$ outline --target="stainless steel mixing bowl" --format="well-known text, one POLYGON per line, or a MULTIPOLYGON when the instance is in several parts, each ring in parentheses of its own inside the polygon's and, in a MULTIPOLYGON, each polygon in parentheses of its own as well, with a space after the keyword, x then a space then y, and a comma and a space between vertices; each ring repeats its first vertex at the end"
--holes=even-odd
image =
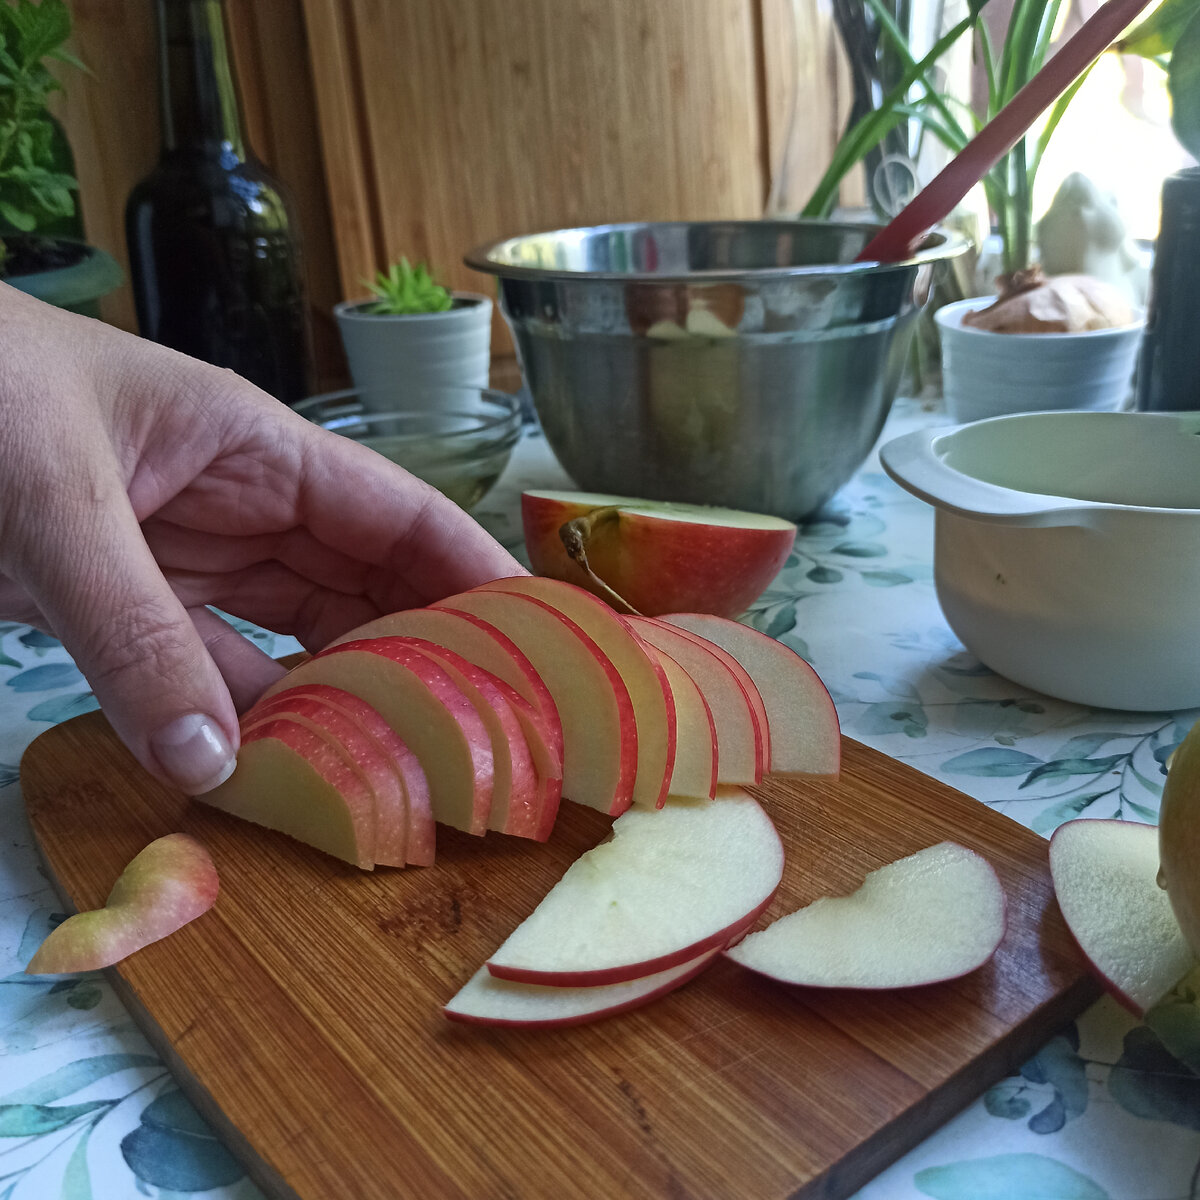
POLYGON ((853 263, 877 226, 823 221, 745 221, 705 223, 642 223, 559 230, 503 240, 479 248, 465 257, 469 267, 498 276, 500 306, 513 331, 524 373, 549 444, 578 486, 584 490, 722 505, 801 518, 820 506, 854 473, 876 440, 896 393, 913 323, 929 291, 934 266, 966 248, 962 240, 937 231, 909 261, 886 265, 853 263))

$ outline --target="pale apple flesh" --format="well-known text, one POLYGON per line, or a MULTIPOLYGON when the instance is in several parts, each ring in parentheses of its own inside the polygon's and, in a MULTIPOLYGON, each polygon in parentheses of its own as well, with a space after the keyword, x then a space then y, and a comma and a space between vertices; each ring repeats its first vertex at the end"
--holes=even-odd
POLYGON ((1115 820, 1077 819, 1058 827, 1050 841, 1049 858, 1056 896, 1069 930, 1101 979, 1118 1000, 1138 1015, 1144 1014, 1195 966, 1196 960, 1173 913, 1170 900, 1157 884, 1159 864, 1158 831, 1156 827, 1115 820))
POLYGON ((657 999, 689 982, 710 965, 720 951, 714 948, 693 959, 656 973, 619 983, 589 987, 559 987, 515 982, 495 977, 484 967, 480 968, 464 986, 443 1008, 446 1017, 457 1022, 500 1026, 549 1027, 574 1025, 626 1012, 657 999))
POLYGON ((809 774, 835 776, 840 772, 840 727, 835 706, 819 676, 805 660, 781 642, 743 624, 704 614, 677 613, 659 618, 665 622, 691 632, 728 651, 750 675, 764 703, 770 730, 770 773, 775 774, 809 774))
POLYGON ((63 921, 44 940, 26 967, 26 974, 67 974, 102 969, 169 935, 209 910, 215 902, 219 887, 216 869, 207 851, 194 837, 176 832, 153 841, 130 861, 112 888, 104 908, 76 914, 63 921))
POLYGON ((613 822, 611 837, 578 858, 532 913, 487 960, 492 975, 517 981, 562 986, 589 986, 619 982, 664 970, 727 944, 763 911, 778 887, 783 871, 783 848, 776 830, 760 804, 739 788, 721 788, 715 800, 670 797, 662 809, 630 809, 613 822))
POLYGON ((515 644, 548 688, 563 725, 562 794, 575 802, 615 816, 631 805, 637 764, 637 730, 632 701, 620 674, 590 637, 565 615, 531 597, 476 590, 441 600, 438 607, 477 616, 498 629, 515 644))
POLYGON ((522 518, 527 550, 534 573, 573 583, 609 600, 608 588, 641 615, 655 615, 670 612, 701 612, 733 617, 744 611, 766 588, 782 568, 792 548, 797 527, 774 516, 720 508, 644 500, 601 494, 527 490, 522 497, 522 518), (607 586, 603 589, 569 554, 561 532, 571 522, 567 535, 580 534, 589 570, 607 586))
POLYGON ((755 687, 747 675, 742 682, 731 665, 722 659, 710 644, 677 628, 643 617, 630 616, 624 618, 646 644, 668 655, 691 676, 708 704, 713 721, 717 747, 717 782, 724 784, 756 784, 761 782, 766 763, 767 745, 764 734, 765 714, 761 723, 757 712, 747 696, 747 689, 755 687))
POLYGON ((1160 879, 1184 937, 1196 956, 1200 957, 1200 811, 1200 722, 1197 722, 1172 755, 1161 801, 1158 827, 1159 835, 1160 879))
POLYGON ((1004 891, 993 868, 980 854, 946 841, 870 872, 859 889, 849 896, 823 897, 753 933, 725 952, 730 958, 749 969, 785 983, 825 988, 886 989, 925 985, 962 976, 986 964, 999 946, 1007 929, 1004 891))
POLYGON ((372 869, 376 831, 376 806, 374 797, 353 769, 347 756, 317 734, 285 719, 272 719, 261 723, 244 735, 234 772, 225 782, 195 799, 243 819, 270 828, 361 868, 372 869))
POLYGON ((297 684, 320 683, 354 693, 377 710, 397 735, 413 750, 428 780, 432 808, 436 821, 478 836, 486 831, 490 812, 493 772, 491 741, 475 707, 438 664, 397 638, 378 638, 345 643, 320 652, 299 665, 264 694, 264 699, 297 684))
POLYGON ((660 806, 666 797, 677 751, 678 730, 670 687, 658 662, 648 654, 642 642, 608 605, 584 590, 562 582, 530 576, 496 579, 473 590, 477 593, 498 593, 515 595, 552 607, 576 624, 594 643, 618 672, 630 695, 636 723, 637 761, 632 803, 644 806, 660 806))
POLYGON ((672 693, 678 731, 676 756, 669 785, 670 795, 713 798, 718 784, 718 765, 716 731, 712 710, 696 682, 672 656, 646 643, 646 652, 655 657, 664 673, 672 693))

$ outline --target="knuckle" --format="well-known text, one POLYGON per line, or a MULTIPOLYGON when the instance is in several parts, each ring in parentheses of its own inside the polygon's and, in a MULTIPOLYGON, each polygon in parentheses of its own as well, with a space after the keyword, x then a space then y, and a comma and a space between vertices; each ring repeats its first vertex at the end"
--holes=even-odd
POLYGON ((77 658, 88 664, 86 673, 94 689, 101 690, 111 685, 118 679, 131 673, 142 678, 174 678, 194 667, 194 648, 189 626, 185 628, 155 597, 121 606, 103 624, 84 636, 79 645, 70 648, 77 658))

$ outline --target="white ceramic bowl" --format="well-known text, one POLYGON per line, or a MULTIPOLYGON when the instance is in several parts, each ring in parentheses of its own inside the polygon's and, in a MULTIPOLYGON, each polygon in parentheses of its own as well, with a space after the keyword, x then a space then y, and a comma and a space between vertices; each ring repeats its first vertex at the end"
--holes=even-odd
POLYGON ((950 627, 983 663, 1018 683, 1059 698, 1091 706, 1146 711, 1169 711, 1200 706, 1200 413, 1069 413, 1011 415, 948 429, 923 430, 892 440, 880 452, 884 467, 902 486, 937 508, 934 572, 938 598, 950 627))
POLYGON ((1112 329, 1070 334, 1001 334, 962 325, 964 315, 989 306, 995 297, 981 297, 947 304, 934 314, 941 338, 943 390, 948 411, 954 421, 963 422, 1019 412, 1058 410, 1114 410, 1121 407, 1129 395, 1144 325, 1142 312, 1133 324, 1112 329))

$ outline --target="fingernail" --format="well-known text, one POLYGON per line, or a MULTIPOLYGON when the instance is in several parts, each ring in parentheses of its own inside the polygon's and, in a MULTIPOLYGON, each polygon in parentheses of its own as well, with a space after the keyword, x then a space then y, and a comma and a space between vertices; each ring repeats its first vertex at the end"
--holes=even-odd
POLYGON ((160 767, 181 790, 193 795, 200 794, 216 787, 231 775, 236 765, 236 759, 229 742, 218 723, 206 714, 193 713, 177 718, 159 730, 151 739, 151 748, 160 767))

